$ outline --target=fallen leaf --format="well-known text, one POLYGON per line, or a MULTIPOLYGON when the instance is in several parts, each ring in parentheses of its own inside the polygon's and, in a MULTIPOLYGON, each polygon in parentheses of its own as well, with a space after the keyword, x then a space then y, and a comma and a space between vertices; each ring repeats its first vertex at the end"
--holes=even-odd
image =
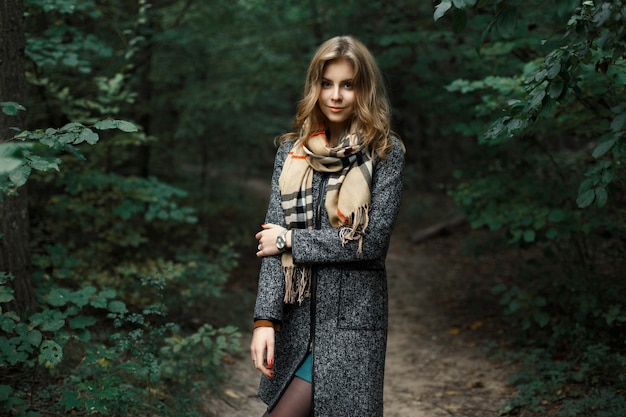
POLYGON ((224 394, 229 397, 236 399, 238 399, 242 397, 233 391, 229 389, 225 389, 227 390, 224 390, 224 394))
POLYGON ((450 412, 454 412, 455 413, 461 410, 461 407, 456 405, 450 404, 446 404, 445 406, 444 404, 444 409, 445 409, 450 412))
POLYGON ((470 325, 470 329, 472 330, 476 330, 481 327, 483 326, 483 325, 482 321, 476 321, 470 325))
POLYGON ((481 381, 476 381, 474 382, 470 382, 465 385, 469 388, 484 388, 484 383, 481 381))

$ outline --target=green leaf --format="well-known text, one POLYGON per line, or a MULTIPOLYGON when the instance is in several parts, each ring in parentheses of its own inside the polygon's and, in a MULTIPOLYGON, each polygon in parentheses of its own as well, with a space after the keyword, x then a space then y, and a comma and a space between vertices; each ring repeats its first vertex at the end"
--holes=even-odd
POLYGON ((5 317, 5 315, 1 315, 3 316, 0 316, 0 330, 1 330, 6 333, 10 333, 14 331, 16 327, 16 320, 12 318, 5 317))
POLYGON ((78 392, 74 391, 64 391, 60 400, 58 404, 65 407, 65 412, 68 412, 73 409, 77 409, 82 407, 82 402, 79 398, 78 392))
POLYGON ((8 385, 1 384, 0 387, 0 403, 5 402, 9 399, 10 396, 13 391, 12 387, 8 385))
POLYGON ((94 132, 90 129, 86 128, 81 131, 79 136, 76 140, 75 144, 81 143, 84 141, 91 145, 93 145, 98 142, 99 138, 99 135, 94 132))
POLYGON ((444 16, 447 11, 452 7, 452 2, 450 1, 441 1, 441 3, 436 6, 435 9, 433 17, 435 21, 439 20, 440 18, 444 16))
POLYGON ((548 70, 547 74, 548 78, 552 80, 558 76, 561 70, 561 63, 557 61, 552 65, 548 68, 548 70))
POLYGON ((595 189, 595 195, 596 207, 601 208, 605 206, 607 202, 608 198, 608 194, 605 188, 603 187, 599 187, 595 189))
POLYGON ((121 301, 113 300, 115 301, 111 301, 108 305, 108 310, 113 313, 125 313, 127 310, 125 303, 121 301))
POLYGON ((595 179, 593 178, 588 178, 580 184, 578 191, 579 196, 580 195, 589 190, 598 182, 593 180, 595 179))
POLYGON ((105 289, 100 292, 95 298, 90 301, 90 305, 96 308, 106 308, 108 301, 116 296, 116 291, 112 289, 105 289))
POLYGON ((547 314, 543 312, 538 312, 533 315, 534 321, 542 328, 543 328, 549 324, 550 320, 550 316, 547 314))
POLYGON ((60 363, 63 357, 63 351, 61 346, 55 342, 51 340, 46 340, 41 344, 39 358, 41 364, 46 361, 54 365, 56 365, 60 363))
POLYGON ((622 113, 618 115, 612 120, 610 127, 613 132, 618 132, 624 129, 624 125, 626 124, 626 113, 622 113))
POLYGON ((483 44, 484 44, 487 37, 496 23, 496 19, 493 19, 489 24, 481 33, 480 39, 478 43, 477 44, 475 49, 479 57, 480 55, 481 57, 481 48, 483 44))
POLYGON ((605 169, 602 171, 601 178, 601 182, 603 185, 607 185, 611 183, 614 177, 613 170, 609 169, 605 169))
POLYGON ((88 342, 91 338, 91 333, 86 329, 77 329, 76 334, 76 338, 81 341, 86 342, 88 342))
POLYGON ((27 165, 23 165, 16 168, 9 173, 9 179, 16 187, 20 187, 26 183, 30 174, 33 168, 27 165))
POLYGON ((565 215, 563 211, 559 209, 553 209, 555 210, 551 210, 548 216, 548 220, 553 223, 557 223, 562 221, 565 217, 565 215))
POLYGON ((517 18, 516 9, 512 7, 508 6, 504 6, 497 15, 496 20, 496 29, 501 36, 505 38, 509 38, 512 37, 516 30, 517 26, 517 18))
POLYGON ((29 332, 27 336, 27 339, 30 344, 34 346, 39 346, 42 340, 42 334, 39 330, 35 329, 29 332))
POLYGON ((105 119, 107 120, 102 120, 95 123, 93 127, 99 130, 103 130, 118 129, 125 132, 137 132, 138 128, 132 123, 122 120, 105 119))
POLYGON ((592 155, 595 159, 599 158, 611 150, 616 143, 616 139, 611 139, 601 143, 596 146, 592 153, 592 155))
POLYGON ((0 303, 6 303, 11 301, 14 300, 13 291, 13 289, 5 286, 0 286, 0 303))
POLYGON ((117 126, 118 129, 124 132, 133 133, 131 132, 136 132, 139 130, 136 125, 130 122, 119 120, 117 126))
POLYGON ((40 327, 44 331, 56 331, 60 329, 65 325, 65 321, 66 315, 58 310, 52 310, 48 309, 41 312, 33 314, 30 318, 30 325, 33 327, 40 327))
POLYGON ((546 94, 546 92, 544 88, 538 87, 533 90, 530 95, 528 105, 527 103, 527 108, 530 110, 537 109, 541 104, 546 94))
POLYGON ((23 143, 5 142, 0 144, 0 174, 8 173, 15 169, 24 163, 24 157, 26 150, 33 147, 35 143, 23 143))
POLYGON ((543 105, 539 113, 539 116, 546 119, 551 118, 552 118, 555 112, 557 107, 557 103, 556 100, 550 97, 546 97, 543 102, 543 105))
POLYGON ((499 283, 491 289, 491 293, 495 295, 501 294, 505 292, 507 288, 506 284, 502 283, 499 283))
POLYGON ((594 189, 590 189, 579 195, 576 201, 578 206, 578 207, 583 208, 587 207, 592 204, 596 196, 595 190, 594 189))
POLYGON ((80 308, 88 304, 91 298, 96 294, 97 290, 94 286, 88 286, 84 288, 76 291, 71 294, 71 301, 80 308))
POLYGON ((76 132, 81 130, 84 126, 83 124, 76 122, 71 122, 66 124, 59 129, 60 132, 76 132))
POLYGON ((559 234, 559 232, 554 228, 549 228, 546 232, 546 238, 550 240, 553 240, 557 238, 559 234))
POLYGON ((46 299, 49 304, 56 307, 63 306, 71 301, 70 291, 66 289, 58 288, 53 288, 47 296, 46 299))
POLYGON ((534 230, 525 230, 523 234, 523 240, 528 243, 534 242, 535 240, 536 234, 534 230))
POLYGON ((548 90, 548 95, 552 98, 556 100, 561 96, 565 85, 563 81, 559 79, 560 80, 555 80, 550 83, 548 90))
POLYGON ((57 158, 45 157, 41 157, 36 155, 28 155, 28 165, 34 169, 40 171, 47 171, 53 169, 59 171, 58 167, 61 162, 61 160, 57 158))
POLYGON ((523 307, 522 302, 518 299, 514 299, 509 303, 508 308, 510 312, 514 312, 518 310, 523 307))
POLYGON ((25 111, 26 110, 23 106, 18 103, 9 101, 10 102, 0 102, 0 107, 2 107, 2 112, 10 116, 15 116, 19 110, 25 111))
POLYGON ((72 319, 69 324, 71 329, 82 329, 93 325, 98 321, 92 316, 79 316, 72 319))
POLYGON ((539 83, 541 83, 546 77, 548 73, 549 72, 545 69, 541 69, 543 70, 540 70, 535 73, 534 80, 539 83))
POLYGON ((115 121, 111 119, 105 119, 107 120, 102 120, 95 123, 93 127, 96 129, 101 130, 107 130, 114 129, 116 128, 115 121))
MULTIPOLYGON (((13 274, 8 273, 4 272, 0 272, 0 285, 4 285, 12 281, 14 278, 13 274)), ((1 234, 0 236, 1 238, 1 234)))

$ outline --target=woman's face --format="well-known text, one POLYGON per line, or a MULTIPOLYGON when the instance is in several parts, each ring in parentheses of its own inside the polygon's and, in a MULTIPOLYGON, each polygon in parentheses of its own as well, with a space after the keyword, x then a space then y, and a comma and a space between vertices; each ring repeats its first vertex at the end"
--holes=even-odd
POLYGON ((321 111, 327 119, 331 132, 331 136, 336 136, 342 133, 347 127, 355 111, 356 92, 353 88, 353 82, 354 70, 350 62, 344 59, 327 62, 322 77, 321 88, 318 99, 318 105, 321 111))

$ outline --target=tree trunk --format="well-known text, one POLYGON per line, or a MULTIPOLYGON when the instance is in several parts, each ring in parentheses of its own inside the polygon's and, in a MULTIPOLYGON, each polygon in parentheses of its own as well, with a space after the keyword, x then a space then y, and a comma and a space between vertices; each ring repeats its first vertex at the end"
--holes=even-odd
MULTIPOLYGON (((8 307, 21 313, 35 306, 31 270, 31 259, 29 249, 29 221, 26 189, 24 185, 18 191, 18 195, 2 196, 0 203, 0 266, 0 272, 7 272, 13 275, 12 286, 14 290, 15 301, 8 307)), ((0 101, 11 101, 24 104, 24 54, 25 42, 23 26, 24 10, 23 0, 0 0, 0 101)), ((8 116, 0 111, 0 143, 15 135, 9 127, 23 125, 23 119, 19 112, 17 116, 8 116)))

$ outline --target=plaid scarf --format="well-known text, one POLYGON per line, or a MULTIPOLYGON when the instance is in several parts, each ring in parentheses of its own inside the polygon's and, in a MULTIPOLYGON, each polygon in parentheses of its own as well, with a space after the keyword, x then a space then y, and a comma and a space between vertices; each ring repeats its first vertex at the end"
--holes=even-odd
MULTIPOLYGON (((339 229, 342 245, 351 240, 359 241, 357 252, 362 253, 363 234, 368 224, 368 213, 371 196, 371 188, 373 165, 372 161, 366 154, 356 134, 346 135, 340 139, 338 146, 329 149, 325 132, 319 132, 291 151, 285 163, 279 179, 279 186, 286 223, 288 229, 312 229, 314 212, 312 194, 312 180, 314 171, 330 173, 326 193, 325 206, 332 226, 339 229)), ((303 298, 310 296, 311 266, 307 265, 295 266, 290 252, 284 252, 281 260, 286 286, 284 303, 302 302, 303 298)))

